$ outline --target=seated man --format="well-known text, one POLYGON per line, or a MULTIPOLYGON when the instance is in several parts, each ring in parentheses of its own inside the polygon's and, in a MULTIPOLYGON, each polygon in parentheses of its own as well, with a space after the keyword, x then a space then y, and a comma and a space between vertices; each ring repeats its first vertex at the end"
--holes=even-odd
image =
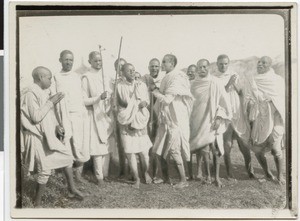
POLYGON ((36 207, 41 207, 41 199, 44 192, 46 184, 50 175, 52 169, 63 168, 67 179, 69 190, 72 194, 82 199, 83 199, 82 193, 77 190, 74 184, 72 170, 73 158, 71 150, 63 145, 59 139, 56 136, 55 132, 62 132, 56 129, 58 125, 53 106, 60 102, 64 97, 64 93, 57 93, 49 98, 48 94, 44 91, 50 87, 52 75, 49 69, 39 66, 33 70, 32 74, 34 82, 26 91, 21 100, 21 120, 23 128, 23 133, 25 144, 24 156, 25 165, 29 171, 34 171, 36 165, 36 167, 38 184, 34 203, 36 207))
MULTIPOLYGON (((211 184, 209 154, 211 148, 213 152, 215 172, 215 182, 218 187, 223 187, 219 177, 220 156, 224 153, 223 140, 223 134, 226 128, 226 124, 228 124, 231 117, 231 113, 226 101, 226 92, 221 82, 209 73, 208 69, 209 67, 209 62, 205 59, 200 59, 197 64, 197 70, 198 74, 191 86, 191 91, 195 99, 190 120, 190 129, 191 133, 190 138, 190 143, 191 153, 196 152, 197 155, 203 155, 207 176, 207 182, 211 184)), ((197 169, 201 171, 199 164, 197 169)), ((192 169, 191 165, 188 169, 192 169)), ((190 175, 193 173, 190 170, 190 175)))
POLYGON ((149 101, 148 91, 146 85, 140 81, 135 81, 135 74, 134 65, 127 63, 122 66, 122 71, 126 80, 120 82, 117 86, 117 92, 119 108, 117 118, 120 125, 121 141, 124 148, 134 180, 137 182, 132 186, 139 189, 140 181, 136 158, 137 154, 140 158, 140 163, 146 183, 150 183, 151 179, 148 173, 149 162, 148 152, 152 144, 147 132, 147 125, 149 118, 149 112, 147 108, 149 101))
POLYGON ((283 158, 282 154, 283 138, 285 130, 285 97, 284 88, 285 90, 284 80, 279 75, 275 74, 273 69, 271 68, 272 62, 271 57, 264 56, 258 61, 257 68, 258 75, 254 77, 254 81, 251 82, 251 86, 245 94, 245 97, 247 105, 247 109, 249 112, 249 119, 251 123, 251 136, 250 145, 265 173, 267 178, 271 180, 276 180, 280 185, 285 183, 283 176, 283 158), (273 154, 277 170, 277 181, 273 176, 268 166, 265 155, 269 150, 273 154))

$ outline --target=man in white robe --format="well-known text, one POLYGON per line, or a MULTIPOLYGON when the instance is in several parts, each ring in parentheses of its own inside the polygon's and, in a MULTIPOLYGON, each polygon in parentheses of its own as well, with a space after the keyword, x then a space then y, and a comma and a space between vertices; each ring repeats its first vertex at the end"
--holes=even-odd
POLYGON ((64 129, 65 133, 64 140, 65 144, 71 149, 74 157, 74 170, 75 176, 78 181, 83 181, 82 174, 83 164, 89 160, 90 156, 87 140, 88 138, 87 130, 85 128, 84 120, 87 116, 86 109, 83 100, 83 94, 81 88, 81 79, 78 73, 72 71, 74 57, 72 52, 68 50, 63 50, 60 54, 59 60, 62 66, 62 70, 54 76, 54 82, 53 93, 62 92, 65 94, 65 99, 60 102, 57 109, 60 120, 61 125, 64 129))
POLYGON ((189 81, 186 74, 180 71, 175 69, 177 62, 176 56, 167 53, 162 60, 162 70, 167 72, 162 81, 159 90, 154 85, 152 86, 153 94, 157 99, 155 106, 155 110, 158 116, 158 129, 157 134, 153 148, 153 152, 161 157, 161 163, 164 182, 171 183, 168 172, 168 160, 171 156, 176 164, 180 177, 180 182, 175 185, 175 187, 180 188, 188 186, 186 179, 184 168, 183 159, 189 161, 190 157, 189 136, 190 136, 189 123, 189 119, 191 111, 193 99, 191 94, 189 81))
MULTIPOLYGON (((211 148, 212 150, 214 158, 215 176, 215 182, 218 187, 223 187, 219 177, 220 156, 224 154, 223 139, 223 135, 229 122, 231 119, 231 111, 226 100, 227 99, 226 92, 221 82, 215 77, 210 74, 208 69, 209 67, 209 63, 207 59, 202 59, 197 62, 197 70, 198 74, 191 86, 191 91, 195 99, 190 120, 190 129, 191 133, 190 138, 190 143, 191 153, 196 152, 197 155, 203 156, 205 165, 206 166, 207 182, 211 184, 209 154, 211 148)), ((198 165, 198 170, 201 170, 201 166, 198 165)), ((192 174, 191 170, 190 174, 192 174)))
POLYGON ((146 85, 140 81, 135 81, 135 73, 134 66, 128 63, 123 65, 122 70, 125 80, 121 82, 117 85, 117 93, 119 109, 118 114, 118 121, 120 125, 120 129, 122 145, 126 154, 133 177, 136 182, 132 187, 139 188, 140 182, 136 158, 137 154, 140 158, 140 163, 146 184, 151 182, 151 178, 148 173, 149 162, 148 152, 152 144, 147 132, 147 126, 149 118, 149 113, 147 106, 149 103, 149 97, 146 85))
MULTIPOLYGON (((164 73, 160 71, 160 61, 156 58, 154 58, 149 61, 148 69, 150 74, 147 74, 142 77, 142 81, 145 83, 147 87, 149 92, 150 104, 148 108, 150 112, 150 119, 148 125, 148 131, 151 141, 154 143, 157 131, 158 126, 157 121, 157 116, 155 112, 154 111, 154 105, 156 101, 156 99, 152 93, 151 92, 151 86, 154 85, 158 88, 160 87, 160 84, 165 75, 164 73)), ((150 158, 150 162, 152 170, 152 172, 153 182, 157 184, 161 183, 164 181, 162 179, 158 177, 160 163, 158 158, 157 158, 155 153, 154 155, 151 148, 149 152, 150 158)))
POLYGON ((102 58, 99 52, 94 51, 89 54, 89 62, 91 66, 90 70, 82 76, 82 86, 84 97, 84 103, 86 106, 88 112, 88 116, 86 119, 86 129, 89 137, 88 142, 89 152, 93 160, 94 170, 98 185, 102 185, 108 177, 110 159, 113 149, 116 145, 113 131, 114 123, 114 119, 111 106, 112 85, 109 78, 107 77, 102 78, 101 72, 102 66, 102 58))
POLYGON ((254 172, 251 161, 251 156, 250 151, 247 145, 250 135, 250 126, 246 118, 247 118, 243 106, 242 86, 238 74, 233 71, 229 68, 230 61, 228 56, 223 54, 218 56, 217 60, 217 64, 218 70, 214 74, 223 84, 227 93, 228 98, 227 101, 232 113, 232 119, 224 135, 224 158, 228 179, 235 180, 232 171, 232 167, 230 155, 233 144, 233 140, 236 139, 240 150, 243 155, 246 169, 248 174, 249 178, 255 178, 254 172))
POLYGON ((285 132, 285 86, 283 78, 276 74, 271 67, 272 61, 270 57, 264 56, 258 61, 257 68, 258 75, 255 76, 250 88, 249 89, 246 94, 246 104, 249 111, 249 119, 251 123, 251 148, 254 152, 268 179, 275 180, 268 166, 265 155, 266 152, 271 151, 272 155, 273 155, 277 171, 277 180, 280 184, 284 184, 285 182, 283 175, 283 159, 282 148, 284 145, 283 137, 285 132))
POLYGON ((37 182, 38 184, 34 203, 36 207, 41 207, 41 199, 43 194, 52 169, 63 168, 67 179, 69 191, 74 195, 82 199, 83 199, 82 193, 77 190, 74 184, 72 170, 73 159, 71 150, 64 145, 56 136, 56 133, 61 132, 59 128, 54 110, 54 106, 58 104, 64 97, 64 94, 60 92, 50 97, 46 90, 50 87, 52 75, 49 69, 39 66, 33 70, 32 74, 34 82, 34 84, 28 88, 21 99, 21 121, 23 129, 22 131, 24 139, 24 163, 28 171, 35 171, 35 166, 37 173, 37 182))

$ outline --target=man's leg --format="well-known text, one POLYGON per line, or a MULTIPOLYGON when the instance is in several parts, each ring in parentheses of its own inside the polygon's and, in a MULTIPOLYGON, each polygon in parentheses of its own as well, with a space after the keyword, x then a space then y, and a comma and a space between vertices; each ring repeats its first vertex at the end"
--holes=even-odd
POLYGON ((181 154, 179 151, 173 151, 175 152, 171 152, 171 156, 172 156, 176 164, 176 166, 178 170, 180 177, 180 182, 173 187, 177 188, 182 188, 188 186, 188 182, 187 184, 186 179, 185 173, 183 161, 181 154))
POLYGON ((41 200, 46 188, 46 185, 50 176, 51 172, 51 170, 47 170, 47 171, 41 169, 40 165, 38 165, 37 168, 37 174, 38 172, 37 178, 37 182, 36 195, 34 201, 34 206, 37 208, 41 207, 41 200))
POLYGON ((169 173, 168 160, 163 158, 162 156, 157 156, 160 158, 162 173, 163 178, 164 182, 164 183, 171 184, 172 184, 169 176, 169 173))
POLYGON ((111 157, 109 152, 108 154, 104 155, 102 159, 103 159, 102 163, 103 173, 103 179, 106 180, 107 180, 107 179, 109 175, 109 169, 110 159, 111 157))
POLYGON ((213 154, 213 158, 215 173, 215 182, 216 186, 220 188, 221 187, 223 187, 222 181, 221 183, 219 176, 220 164, 220 154, 218 149, 217 148, 215 143, 211 143, 210 146, 212 150, 213 154))
POLYGON ((140 159, 140 163, 142 166, 142 171, 144 175, 145 181, 146 184, 150 184, 152 181, 152 180, 148 172, 149 168, 149 160, 148 151, 143 152, 139 153, 140 159))
POLYGON ((210 165, 210 159, 209 152, 210 148, 208 144, 206 147, 200 149, 199 152, 200 150, 199 154, 203 156, 204 163, 205 167, 206 174, 207 178, 206 176, 206 180, 205 182, 209 184, 211 184, 211 180, 210 165))
POLYGON ((229 125, 226 131, 223 135, 224 143, 224 160, 227 174, 227 178, 230 180, 235 178, 234 177, 232 173, 232 169, 231 158, 230 156, 232 147, 233 139, 233 129, 231 125, 229 125))
POLYGON ((189 180, 193 180, 194 179, 193 170, 193 160, 192 162, 193 157, 193 153, 191 151, 190 156, 190 160, 191 161, 187 162, 188 174, 188 178, 189 180))
POLYGON ((85 182, 82 177, 83 164, 82 162, 78 162, 78 161, 74 163, 74 167, 73 168, 76 181, 83 183, 85 182))
POLYGON ((139 188, 140 182, 140 178, 139 178, 137 162, 136 158, 136 154, 132 153, 128 153, 126 154, 127 156, 127 160, 128 158, 130 168, 134 179, 136 181, 134 185, 132 186, 135 188, 139 188))
POLYGON ((202 169, 202 164, 203 156, 201 152, 201 150, 199 150, 196 152, 197 166, 197 174, 196 179, 199 180, 203 180, 202 169))
POLYGON ((71 194, 75 194, 73 195, 81 200, 85 199, 84 198, 82 193, 78 190, 77 189, 75 186, 75 184, 73 178, 73 172, 71 164, 70 166, 68 166, 64 168, 64 172, 66 176, 67 181, 69 190, 71 194))
POLYGON ((255 179, 256 177, 254 173, 254 170, 252 166, 251 159, 251 154, 250 150, 242 140, 236 134, 238 145, 240 150, 243 155, 246 169, 249 177, 251 179, 255 179))
POLYGON ((92 156, 94 166, 94 170, 95 176, 97 180, 97 183, 100 187, 103 183, 104 185, 103 177, 104 179, 102 166, 103 164, 103 157, 100 155, 96 155, 98 156, 92 156))
POLYGON ((259 163, 264 171, 267 178, 267 179, 274 180, 275 180, 275 179, 268 166, 267 161, 265 155, 265 154, 262 150, 261 152, 255 153, 255 155, 259 163))

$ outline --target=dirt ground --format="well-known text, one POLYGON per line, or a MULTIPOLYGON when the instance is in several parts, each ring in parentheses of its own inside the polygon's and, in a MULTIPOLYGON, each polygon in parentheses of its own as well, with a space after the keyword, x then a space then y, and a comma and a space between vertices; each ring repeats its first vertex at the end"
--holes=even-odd
MULTIPOLYGON (((103 186, 99 187, 95 184, 95 179, 91 170, 91 165, 87 165, 85 169, 85 183, 76 183, 79 189, 84 193, 88 194, 83 201, 71 198, 68 193, 63 174, 57 171, 55 176, 51 176, 47 185, 47 190, 42 199, 43 207, 46 208, 158 208, 162 209, 171 208, 192 208, 196 209, 217 208, 240 208, 244 209, 283 208, 286 206, 286 186, 281 186, 270 181, 260 182, 257 180, 249 180, 244 166, 243 157, 235 145, 231 155, 233 166, 233 171, 237 182, 227 180, 225 170, 223 158, 222 161, 220 175, 224 188, 218 188, 213 184, 205 184, 200 181, 189 181, 189 186, 182 189, 175 189, 171 185, 163 184, 141 184, 140 189, 136 189, 131 186, 131 182, 126 180, 121 180, 116 177, 117 173, 115 168, 111 168, 111 182, 107 182, 103 186)), ((35 194, 35 183, 32 177, 23 180, 22 197, 22 204, 24 208, 29 208, 33 207, 32 199, 35 194)), ((253 154, 252 158, 254 169, 256 174, 260 179, 264 176, 263 172, 253 154)), ((272 155, 268 152, 267 159, 274 175, 276 175, 275 165, 272 155)), ((178 182, 178 175, 173 164, 170 169, 170 173, 172 177, 172 182, 178 182)), ((196 161, 193 159, 194 167, 196 167, 196 161)))

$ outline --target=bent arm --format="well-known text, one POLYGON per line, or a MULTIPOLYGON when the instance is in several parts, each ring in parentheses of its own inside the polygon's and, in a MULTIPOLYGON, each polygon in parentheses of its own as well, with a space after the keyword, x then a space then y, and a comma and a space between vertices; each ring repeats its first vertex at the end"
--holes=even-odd
POLYGON ((88 81, 85 77, 84 79, 83 77, 82 82, 83 98, 85 106, 88 106, 93 105, 99 102, 99 96, 94 97, 90 97, 88 85, 88 81))
POLYGON ((171 95, 171 94, 164 95, 157 90, 156 90, 152 92, 155 97, 156 97, 159 102, 169 105, 175 98, 175 95, 171 95))
POLYGON ((33 123, 36 124, 40 123, 44 118, 52 107, 53 107, 53 103, 52 102, 48 100, 44 105, 40 106, 37 99, 34 94, 30 93, 29 92, 26 96, 26 102, 28 106, 28 110, 29 116, 33 123))

